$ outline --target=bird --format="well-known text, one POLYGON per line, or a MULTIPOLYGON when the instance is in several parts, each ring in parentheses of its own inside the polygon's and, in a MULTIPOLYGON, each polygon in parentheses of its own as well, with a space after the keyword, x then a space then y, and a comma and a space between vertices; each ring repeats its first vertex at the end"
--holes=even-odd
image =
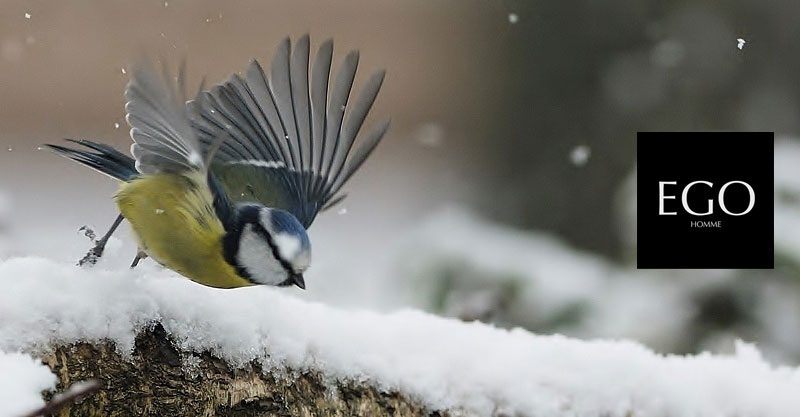
POLYGON ((225 81, 206 90, 202 84, 191 100, 186 95, 185 60, 174 77, 165 67, 159 72, 147 63, 133 67, 125 90, 127 121, 130 126, 131 157, 110 146, 85 139, 67 139, 71 145, 46 145, 56 153, 120 181, 114 197, 120 213, 109 230, 79 263, 94 263, 123 219, 129 222, 140 248, 131 268, 146 256, 200 284, 217 288, 235 288, 257 285, 306 287, 304 274, 311 264, 311 246, 307 231, 318 213, 338 204, 346 195, 340 191, 382 140, 389 128, 390 120, 381 121, 364 134, 359 134, 385 79, 385 70, 375 71, 351 98, 360 52, 351 50, 344 58, 336 74, 332 76, 333 40, 322 42, 311 64, 309 35, 303 35, 293 47, 288 37, 279 43, 267 73, 255 58, 241 75, 236 72, 225 81))

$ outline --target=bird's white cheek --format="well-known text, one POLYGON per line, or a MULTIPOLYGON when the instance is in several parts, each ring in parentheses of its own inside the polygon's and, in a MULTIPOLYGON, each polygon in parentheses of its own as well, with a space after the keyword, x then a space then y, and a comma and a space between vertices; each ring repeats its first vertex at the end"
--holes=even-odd
POLYGON ((286 278, 286 273, 279 261, 273 257, 271 249, 266 241, 253 231, 251 225, 247 225, 241 235, 237 260, 239 264, 245 268, 255 282, 267 285, 275 285, 283 282, 286 278))
POLYGON ((301 242, 297 237, 287 233, 279 233, 274 235, 273 239, 279 253, 283 259, 290 260, 294 259, 299 253, 301 249, 301 242))

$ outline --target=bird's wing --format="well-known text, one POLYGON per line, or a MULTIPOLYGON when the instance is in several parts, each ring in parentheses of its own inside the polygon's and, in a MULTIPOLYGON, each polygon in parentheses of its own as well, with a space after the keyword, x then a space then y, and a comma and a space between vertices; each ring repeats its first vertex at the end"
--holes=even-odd
MULTIPOLYGON (((136 167, 139 172, 146 174, 161 172, 181 172, 189 170, 204 170, 202 150, 191 127, 184 104, 185 98, 180 86, 170 81, 166 69, 160 75, 148 65, 141 65, 132 70, 131 79, 125 91, 127 120, 131 127, 130 134, 134 142, 131 148, 131 152, 136 160, 136 167)), ((178 84, 182 84, 184 78, 182 69, 178 76, 178 84)))
POLYGON ((160 75, 148 65, 141 65, 131 70, 131 79, 125 91, 127 120, 131 127, 130 134, 134 142, 130 149, 136 161, 136 169, 143 174, 171 173, 184 176, 200 187, 211 192, 201 194, 210 196, 209 205, 213 207, 218 217, 225 224, 231 220, 231 204, 219 183, 210 172, 207 166, 215 150, 226 137, 222 136, 208 146, 201 146, 191 125, 187 112, 184 88, 185 72, 182 65, 176 80, 170 77, 165 67, 160 75))
POLYGON ((267 206, 289 210, 307 228, 319 211, 342 199, 337 193, 373 150, 388 129, 388 121, 382 123, 361 138, 354 150, 354 142, 383 82, 384 70, 373 74, 353 102, 349 100, 359 59, 358 51, 349 52, 329 90, 329 84, 333 47, 332 40, 325 41, 318 50, 313 66, 309 69, 309 39, 307 35, 299 39, 292 52, 288 38, 280 44, 273 59, 268 77, 258 62, 253 59, 243 77, 235 74, 227 81, 199 94, 189 105, 193 125, 202 146, 209 149, 221 135, 227 137, 212 160, 211 169, 218 176, 231 199, 238 201, 255 201, 267 206))

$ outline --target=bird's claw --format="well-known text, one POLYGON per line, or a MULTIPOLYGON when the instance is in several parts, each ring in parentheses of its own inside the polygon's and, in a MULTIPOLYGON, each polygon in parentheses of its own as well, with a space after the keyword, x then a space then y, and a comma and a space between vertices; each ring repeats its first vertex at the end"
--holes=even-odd
POLYGON ((96 234, 94 230, 90 227, 86 225, 84 225, 78 229, 79 232, 83 232, 83 234, 93 242, 97 241, 96 240, 96 234))
POLYGON ((78 266, 85 266, 87 265, 92 266, 96 264, 103 253, 104 249, 104 245, 100 245, 99 242, 96 246, 89 250, 85 256, 78 261, 78 266))

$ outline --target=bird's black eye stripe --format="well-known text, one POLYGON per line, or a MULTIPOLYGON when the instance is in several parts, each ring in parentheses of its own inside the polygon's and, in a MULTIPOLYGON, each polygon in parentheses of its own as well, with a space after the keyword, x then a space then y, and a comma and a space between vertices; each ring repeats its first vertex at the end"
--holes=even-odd
POLYGON ((268 231, 264 229, 260 223, 257 222, 252 224, 256 232, 266 240, 274 258, 279 261, 279 262, 286 272, 290 275, 294 273, 292 266, 285 260, 281 257, 277 247, 271 235, 268 231))
POLYGON ((238 264, 236 257, 239 250, 241 235, 246 225, 250 224, 253 228, 267 243, 270 248, 272 255, 281 265, 284 270, 290 275, 294 273, 292 266, 285 260, 281 257, 277 247, 270 233, 264 229, 259 221, 260 213, 260 207, 252 205, 241 205, 237 211, 237 218, 234 227, 223 238, 223 247, 224 257, 227 262, 234 267, 239 275, 251 280, 251 275, 243 266, 238 264))

